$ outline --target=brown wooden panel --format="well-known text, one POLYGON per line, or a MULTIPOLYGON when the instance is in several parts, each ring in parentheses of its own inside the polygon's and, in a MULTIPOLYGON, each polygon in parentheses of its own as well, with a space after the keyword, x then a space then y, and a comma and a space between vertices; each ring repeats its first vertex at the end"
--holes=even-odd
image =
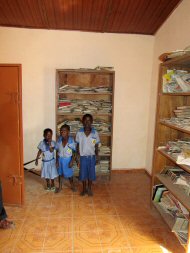
POLYGON ((44 15, 44 11, 43 1, 33 0, 20 0, 16 1, 8 0, 1 0, 0 5, 0 23, 1 25, 12 26, 21 27, 44 28, 48 28, 46 17, 46 15, 44 15))
POLYGON ((0 162, 0 179, 2 182, 3 193, 3 197, 5 202, 11 204, 23 204, 23 185, 24 179, 23 162, 22 125, 22 112, 21 81, 21 65, 0 65, 0 87, 1 91, 0 96, 0 140, 1 138, 0 147, 0 151, 2 155, 0 162))
POLYGON ((172 11, 178 4, 181 1, 177 0, 172 0, 174 1, 168 0, 163 1, 157 0, 139 0, 133 1, 127 0, 122 0, 118 1, 112 1, 111 13, 108 19, 107 23, 107 27, 106 31, 112 32, 131 33, 150 34, 154 34, 167 18, 172 11))
POLYGON ((154 34, 176 7, 182 0, 122 0, 44 0, 19 0, 15 1, 11 0, 0 0, 0 26, 10 26, 35 28, 56 29, 78 30, 85 31, 103 32, 126 33, 149 34, 154 34))

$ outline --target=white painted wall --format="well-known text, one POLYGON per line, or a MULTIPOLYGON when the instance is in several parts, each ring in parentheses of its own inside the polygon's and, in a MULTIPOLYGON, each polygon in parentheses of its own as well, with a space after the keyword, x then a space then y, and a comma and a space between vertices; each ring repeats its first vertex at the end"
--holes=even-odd
POLYGON ((23 68, 22 74, 23 78, 23 116, 24 138, 24 161, 26 162, 34 158, 37 151, 36 147, 38 143, 42 138, 42 132, 44 128, 49 127, 55 130, 55 68, 93 68, 98 65, 105 66, 114 66, 116 72, 115 89, 114 133, 113 144, 113 168, 117 169, 128 168, 141 168, 145 167, 147 142, 150 88, 153 54, 154 36, 109 34, 80 32, 25 29, 8 28, 0 28, 0 63, 21 63, 23 68))
POLYGON ((190 17, 189 13, 190 7, 190 0, 183 0, 181 4, 177 8, 156 34, 155 39, 154 57, 153 68, 151 87, 150 112, 148 134, 147 151, 146 168, 151 174, 152 168, 152 158, 153 148, 154 128, 155 122, 156 100, 157 86, 159 63, 158 56, 165 52, 171 51, 179 49, 183 49, 190 45, 190 17))

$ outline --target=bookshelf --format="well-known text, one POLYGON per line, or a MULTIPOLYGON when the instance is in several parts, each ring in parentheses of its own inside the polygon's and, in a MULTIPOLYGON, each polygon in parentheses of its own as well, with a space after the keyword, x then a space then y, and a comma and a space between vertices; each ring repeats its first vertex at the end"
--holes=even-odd
MULTIPOLYGON (((112 134, 113 118, 114 86, 114 82, 115 72, 111 70, 77 69, 56 69, 56 128, 57 136, 59 136, 59 127, 65 123, 71 126, 71 135, 75 136, 76 132, 82 125, 81 119, 84 114, 88 113, 92 114, 94 120, 93 125, 99 133, 100 139, 102 144, 99 150, 100 163, 96 167, 96 174, 99 176, 106 176, 110 177, 112 164, 112 134)), ((77 167, 75 164, 75 175, 77 176, 79 172, 77 167)))
MULTIPOLYGON (((190 197, 187 192, 185 192, 182 186, 174 183, 169 176, 161 173, 165 166, 171 166, 178 167, 189 173, 190 173, 190 166, 186 164, 178 164, 177 160, 179 153, 171 151, 169 146, 170 142, 175 142, 178 140, 182 141, 185 140, 190 140, 190 121, 189 117, 186 117, 184 112, 180 112, 183 116, 176 115, 176 111, 184 107, 187 108, 190 104, 190 88, 186 93, 182 88, 177 81, 176 75, 181 77, 190 73, 190 55, 184 55, 167 61, 160 64, 158 86, 157 103, 157 107, 155 127, 153 161, 151 196, 152 196, 156 185, 163 184, 176 200, 185 207, 188 212, 190 212, 190 197), (173 70, 173 75, 169 75, 173 70)), ((165 209, 161 207, 162 198, 157 204, 152 200, 153 204, 173 232, 172 228, 176 222, 176 218, 167 213, 165 209)), ((181 231, 175 233, 179 241, 185 248, 187 253, 189 252, 190 246, 190 228, 188 228, 187 234, 187 240, 186 244, 181 238, 181 231)), ((185 85, 189 85, 186 81, 185 85)), ((189 213, 187 219, 189 220, 189 213)))

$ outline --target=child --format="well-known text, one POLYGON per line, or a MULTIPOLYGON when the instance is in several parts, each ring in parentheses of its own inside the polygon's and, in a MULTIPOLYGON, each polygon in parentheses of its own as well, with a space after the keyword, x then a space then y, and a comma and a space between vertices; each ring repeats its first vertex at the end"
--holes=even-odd
POLYGON ((92 127, 93 119, 92 115, 90 114, 85 114, 82 119, 82 122, 84 127, 79 130, 76 135, 77 148, 77 152, 80 156, 80 165, 79 180, 81 180, 83 184, 83 189, 80 195, 83 196, 87 193, 89 196, 93 196, 92 187, 92 181, 96 180, 95 167, 96 163, 96 159, 98 156, 98 145, 100 142, 99 136, 97 131, 92 127), (86 187, 86 180, 88 180, 88 190, 86 187))
POLYGON ((51 129, 47 128, 48 129, 45 129, 43 134, 44 140, 41 141, 38 146, 39 151, 38 151, 35 164, 38 165, 38 160, 41 154, 42 154, 42 168, 41 177, 46 179, 47 185, 47 191, 55 191, 54 179, 58 176, 57 170, 56 168, 56 164, 54 156, 55 144, 56 144, 55 141, 52 140, 53 131, 51 129))
POLYGON ((61 138, 59 138, 57 144, 56 142, 57 158, 57 163, 59 178, 59 188, 54 192, 59 193, 62 188, 62 183, 61 176, 64 176, 64 178, 69 178, 70 184, 71 184, 71 188, 74 192, 75 190, 73 179, 73 167, 72 169, 73 163, 73 153, 74 153, 76 149, 75 144, 73 137, 69 136, 70 131, 70 127, 66 124, 65 124, 61 126, 60 130, 61 138))
POLYGON ((3 204, 2 191, 1 180, 0 183, 0 229, 5 229, 14 228, 14 224, 13 221, 7 220, 7 214, 3 204))

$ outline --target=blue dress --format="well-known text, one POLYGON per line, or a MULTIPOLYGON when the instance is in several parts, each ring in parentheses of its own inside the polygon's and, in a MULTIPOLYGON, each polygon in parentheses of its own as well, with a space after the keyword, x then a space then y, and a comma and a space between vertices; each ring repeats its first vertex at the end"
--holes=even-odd
MULTIPOLYGON (((49 179, 53 179, 57 177, 58 177, 57 169, 56 166, 56 162, 54 156, 54 152, 50 152, 50 151, 49 147, 44 140, 40 142, 38 146, 38 149, 42 151, 42 166, 41 177, 44 178, 49 179)), ((56 144, 55 141, 52 141, 51 144, 52 147, 55 147, 56 144)))
POLYGON ((62 138, 59 138, 58 142, 56 144, 56 148, 58 152, 59 158, 59 167, 58 172, 61 177, 62 174, 65 178, 69 178, 72 177, 74 172, 73 173, 73 168, 71 168, 70 169, 69 164, 72 158, 73 153, 76 149, 76 145, 74 141, 73 137, 69 136, 69 137, 68 141, 64 148, 62 142, 62 138))

